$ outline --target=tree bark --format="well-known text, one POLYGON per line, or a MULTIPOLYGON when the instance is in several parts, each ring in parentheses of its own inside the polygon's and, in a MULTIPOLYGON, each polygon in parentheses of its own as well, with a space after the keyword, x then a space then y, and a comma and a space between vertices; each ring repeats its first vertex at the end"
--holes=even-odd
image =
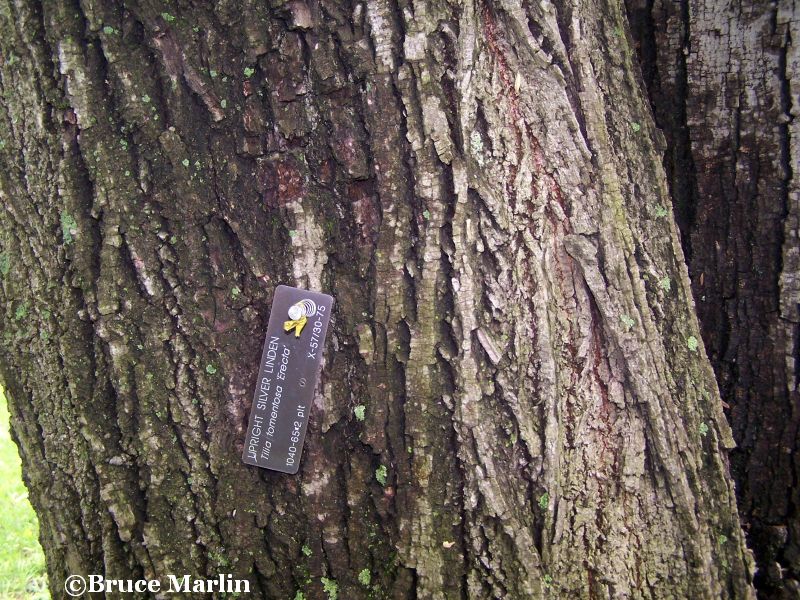
POLYGON ((699 331, 661 159, 664 146, 641 89, 623 6, 617 2, 336 2, 219 2, 186 7, 104 2, 2 2, 2 220, 3 345, 0 365, 55 597, 69 574, 101 573, 107 578, 232 575, 249 579, 256 598, 751 597, 751 566, 738 519, 726 453, 733 443, 699 331), (272 291, 281 282, 328 292, 337 299, 299 475, 289 476, 243 465, 240 458, 272 291))
POLYGON ((628 7, 656 117, 672 150, 665 161, 686 252, 702 329, 737 445, 731 456, 741 515, 759 567, 756 581, 766 597, 796 597, 800 592, 800 532, 797 452, 800 421, 797 369, 800 340, 800 258, 798 254, 798 225, 800 221, 800 188, 794 173, 800 163, 798 112, 800 87, 799 18, 796 2, 742 4, 723 0, 689 0, 677 2, 629 0, 628 7))

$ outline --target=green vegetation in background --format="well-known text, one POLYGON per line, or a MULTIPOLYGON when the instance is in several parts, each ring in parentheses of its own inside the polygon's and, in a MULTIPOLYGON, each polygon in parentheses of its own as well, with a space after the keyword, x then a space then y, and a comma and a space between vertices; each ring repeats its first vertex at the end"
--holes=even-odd
POLYGON ((20 461, 17 448, 9 435, 9 416, 4 395, 0 389, 0 505, 2 509, 0 513, 0 598, 12 600, 42 600, 50 598, 47 588, 44 557, 38 539, 38 521, 29 502, 27 491, 21 479, 20 461))

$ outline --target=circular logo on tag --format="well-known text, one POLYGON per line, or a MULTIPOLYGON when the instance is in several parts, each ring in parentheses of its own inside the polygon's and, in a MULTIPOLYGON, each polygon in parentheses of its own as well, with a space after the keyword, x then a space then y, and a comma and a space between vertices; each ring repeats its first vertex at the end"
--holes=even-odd
POLYGON ((311 299, 305 299, 296 303, 289 308, 288 313, 289 318, 293 320, 297 320, 303 317, 309 317, 316 314, 316 305, 311 299))

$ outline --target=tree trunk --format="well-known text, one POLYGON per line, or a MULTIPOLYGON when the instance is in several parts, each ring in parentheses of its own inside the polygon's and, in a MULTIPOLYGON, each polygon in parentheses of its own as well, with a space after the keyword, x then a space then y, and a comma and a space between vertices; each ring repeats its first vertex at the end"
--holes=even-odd
POLYGON ((228 573, 250 579, 256 598, 751 597, 750 569, 726 461, 732 441, 700 335, 660 157, 664 147, 642 93, 622 3, 407 2, 217 2, 187 8, 105 2, 70 3, 15 1, 2 3, 2 198, 3 379, 56 597, 68 575, 98 573, 109 579, 228 573), (240 457, 272 294, 281 282, 330 293, 337 299, 299 475, 292 476, 245 466, 240 457))
POLYGON ((643 1, 629 0, 628 7, 657 121, 665 131, 670 152, 665 163, 682 234, 703 333, 738 447, 731 456, 740 510, 759 568, 756 580, 765 596, 796 597, 800 591, 800 520, 796 511, 800 503, 800 468, 792 456, 800 449, 800 399, 797 367, 800 349, 800 256, 798 252, 798 228, 800 224, 800 188, 793 172, 800 163, 800 125, 797 120, 800 88, 800 24, 797 4, 790 2, 744 4, 722 0, 643 1))

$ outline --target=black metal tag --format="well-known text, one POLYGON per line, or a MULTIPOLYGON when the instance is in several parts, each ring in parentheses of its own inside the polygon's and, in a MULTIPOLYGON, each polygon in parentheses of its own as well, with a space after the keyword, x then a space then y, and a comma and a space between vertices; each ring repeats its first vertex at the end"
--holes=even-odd
POLYGON ((298 470, 314 391, 319 374, 325 337, 333 304, 333 297, 321 293, 280 285, 275 291, 243 453, 243 462, 294 475, 298 470))

